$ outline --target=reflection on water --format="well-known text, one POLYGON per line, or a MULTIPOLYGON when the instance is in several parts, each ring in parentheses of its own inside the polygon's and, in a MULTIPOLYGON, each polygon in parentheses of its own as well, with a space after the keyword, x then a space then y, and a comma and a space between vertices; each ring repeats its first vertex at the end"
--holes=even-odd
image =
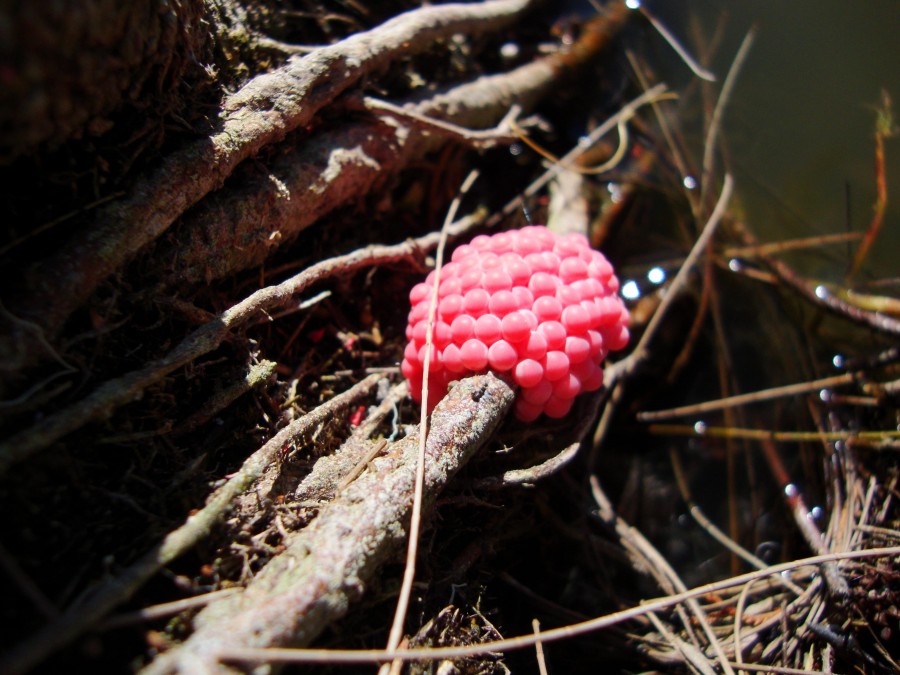
MULTIPOLYGON (((848 221, 852 230, 863 231, 870 220, 875 196, 874 158, 874 108, 885 89, 900 107, 900 41, 896 36, 900 7, 898 0, 790 0, 689 0, 674 2, 647 2, 657 16, 676 31, 697 55, 702 53, 695 37, 713 38, 719 18, 725 21, 723 39, 711 64, 721 83, 743 37, 754 23, 759 29, 724 122, 730 168, 735 172, 746 216, 763 238, 776 239, 844 231, 848 221)), ((886 142, 889 202, 880 241, 861 277, 898 276, 896 253, 900 245, 900 137, 886 142)), ((850 259, 845 245, 829 247, 830 261, 822 256, 807 271, 833 281, 842 278, 850 259)), ((675 61, 674 55, 657 36, 657 57, 675 61)), ((690 76, 685 67, 672 64, 668 79, 690 76)))

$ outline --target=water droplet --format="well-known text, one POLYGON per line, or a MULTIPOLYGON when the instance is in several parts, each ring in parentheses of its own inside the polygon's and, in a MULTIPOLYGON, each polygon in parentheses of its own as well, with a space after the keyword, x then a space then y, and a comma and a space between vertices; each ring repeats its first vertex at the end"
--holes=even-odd
POLYGON ((697 183, 696 179, 692 176, 689 175, 684 177, 683 182, 684 187, 689 190, 693 190, 697 187, 697 183))
POLYGON ((640 0, 626 0, 626 7, 632 10, 640 9, 641 5, 640 0))
POLYGON ((839 440, 834 443, 834 450, 838 453, 842 453, 846 451, 846 445, 843 440, 839 440))
POLYGON ((827 288, 823 285, 820 285, 815 288, 815 294, 817 298, 821 299, 825 299, 829 297, 829 293, 827 288))
POLYGON ((696 434, 700 435, 704 435, 707 430, 707 424, 703 421, 697 421, 694 425, 694 430, 696 434))
POLYGON ((795 484, 789 483, 784 488, 785 495, 789 498, 796 498, 799 494, 799 490, 795 484))
POLYGON ((824 509, 819 506, 815 506, 809 511, 809 516, 814 520, 820 520, 824 515, 824 509))
POLYGON ((832 392, 828 389, 822 389, 819 393, 820 400, 826 403, 830 402, 832 397, 832 392))
POLYGON ((832 362, 835 368, 845 368, 845 360, 844 356, 839 354, 835 354, 832 359, 832 362))
POLYGON ((666 278, 666 273, 664 269, 660 267, 654 267, 648 271, 647 275, 647 279, 653 284, 657 285, 662 283, 666 278))
POLYGON ((636 300, 642 295, 637 284, 634 280, 629 280, 621 287, 621 293, 624 298, 628 300, 636 300))
POLYGON ((613 204, 617 204, 621 202, 623 198, 622 190, 620 184, 611 182, 606 185, 608 191, 610 196, 610 200, 613 204))
POLYGON ((514 143, 509 146, 509 151, 512 156, 517 157, 523 153, 523 146, 518 143, 514 143))
POLYGON ((734 272, 739 272, 743 270, 743 264, 739 258, 733 258, 729 260, 728 265, 729 269, 734 272))
POLYGON ((519 47, 516 43, 512 42, 507 42, 502 45, 500 49, 500 54, 502 58, 507 59, 513 59, 517 57, 520 51, 519 47))

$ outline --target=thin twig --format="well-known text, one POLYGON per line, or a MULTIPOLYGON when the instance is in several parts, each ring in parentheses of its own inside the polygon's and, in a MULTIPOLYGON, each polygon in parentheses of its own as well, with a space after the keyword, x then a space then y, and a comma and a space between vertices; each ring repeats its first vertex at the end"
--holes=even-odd
POLYGON ((676 37, 638 0, 631 0, 631 6, 637 7, 695 75, 706 81, 713 82, 717 79, 712 72, 700 65, 680 43, 676 37))
POLYGON ((535 644, 536 658, 538 667, 539 675, 547 675, 548 672, 542 643, 540 639, 541 632, 540 627, 540 621, 535 617, 532 621, 532 626, 535 637, 538 639, 535 644))
POLYGON ((486 149, 501 144, 507 145, 516 142, 519 136, 512 131, 509 124, 506 120, 496 127, 491 129, 469 129, 453 123, 422 114, 411 108, 399 106, 384 100, 365 95, 361 100, 362 107, 369 111, 385 113, 399 119, 411 122, 427 130, 432 130, 465 142, 479 149, 486 149))
POLYGON ((135 624, 142 623, 176 615, 185 611, 202 607, 212 602, 239 592, 238 588, 226 588, 219 590, 175 601, 155 605, 143 608, 137 611, 116 615, 102 622, 97 626, 98 630, 109 630, 135 624))
POLYGON ((531 485, 555 474, 571 462, 577 454, 580 448, 581 442, 580 440, 563 449, 560 453, 541 463, 526 469, 518 469, 507 471, 500 476, 479 479, 472 484, 475 489, 499 489, 514 486, 531 485))
POLYGON ((843 441, 875 447, 892 439, 900 439, 900 431, 893 429, 873 431, 781 431, 761 429, 709 426, 703 423, 698 423, 693 425, 651 424, 646 428, 651 434, 663 435, 720 438, 729 438, 762 441, 790 442, 843 441))
POLYGON ((877 108, 875 141, 876 202, 872 218, 866 230, 864 237, 856 251, 845 281, 848 285, 859 272, 871 247, 877 238, 883 223, 888 201, 888 186, 885 157, 884 142, 886 138, 896 135, 897 130, 894 126, 890 95, 883 89, 881 107, 877 108))
POLYGON ((687 279, 700 257, 706 250, 725 212, 733 191, 733 180, 730 174, 726 174, 718 201, 691 250, 672 282, 664 298, 654 314, 630 358, 636 360, 641 360, 646 357, 647 346, 660 326, 674 300, 687 285, 687 279))

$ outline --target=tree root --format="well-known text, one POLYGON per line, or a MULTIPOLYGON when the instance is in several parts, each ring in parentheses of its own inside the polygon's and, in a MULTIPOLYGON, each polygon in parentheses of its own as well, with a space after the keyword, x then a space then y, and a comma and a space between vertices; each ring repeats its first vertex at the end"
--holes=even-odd
MULTIPOLYGON (((249 170, 234 188, 211 195, 198 210, 184 219, 168 243, 161 247, 147 267, 153 270, 170 270, 162 282, 166 288, 218 279, 262 264, 273 249, 294 240, 299 233, 330 212, 381 187, 392 175, 444 144, 452 132, 445 127, 440 134, 419 124, 404 126, 393 121, 394 113, 384 112, 384 121, 352 123, 318 134, 307 143, 274 159, 263 174, 249 170)), ((504 74, 479 78, 403 108, 415 116, 450 121, 459 126, 482 128, 498 123, 515 103, 527 111, 554 86, 557 76, 553 58, 545 58, 504 74)), ((509 129, 484 129, 482 136, 509 140, 509 129)), ((467 136, 460 135, 453 138, 467 143, 467 136)))
MULTIPOLYGON (((67 319, 109 275, 119 269, 142 248, 159 237, 173 222, 209 193, 222 185, 240 163, 310 122, 320 110, 361 79, 396 59, 429 48, 435 40, 459 33, 476 33, 497 29, 513 21, 534 0, 488 0, 482 3, 429 6, 402 14, 369 31, 356 34, 304 56, 291 57, 282 68, 256 77, 224 101, 216 130, 168 156, 147 179, 136 184, 126 198, 100 208, 93 225, 54 254, 26 269, 19 292, 6 300, 13 314, 38 322, 52 340, 67 319)), ((11 331, 10 342, 1 352, 16 356, 17 363, 3 364, 10 371, 20 370, 34 362, 38 353, 19 332, 11 331)))
MULTIPOLYGON (((306 528, 288 537, 284 552, 270 561, 241 594, 228 596, 205 607, 195 619, 196 631, 185 643, 160 656, 144 672, 150 675, 173 673, 232 673, 237 671, 217 662, 217 651, 235 646, 262 647, 309 644, 326 626, 346 613, 350 604, 362 595, 369 580, 405 539, 412 506, 418 442, 417 432, 390 446, 385 454, 373 460, 368 469, 322 508, 315 520, 306 528)), ((515 394, 506 383, 490 374, 468 378, 454 386, 433 412, 426 446, 425 491, 426 506, 430 506, 459 468, 486 442, 511 405, 515 394)))
POLYGON ((56 620, 0 660, 0 672, 13 674, 23 672, 88 630, 114 607, 125 601, 156 573, 192 547, 209 534, 212 528, 231 506, 236 498, 258 480, 286 446, 298 442, 351 403, 368 394, 376 385, 381 376, 372 375, 282 429, 244 462, 240 469, 212 494, 204 507, 189 517, 183 525, 170 533, 158 544, 116 577, 106 582, 87 599, 72 607, 56 620))
MULTIPOLYGON (((363 268, 407 259, 435 247, 440 239, 437 232, 393 246, 374 245, 318 263, 277 285, 260 289, 191 333, 166 355, 150 363, 143 368, 106 382, 79 401, 45 418, 37 425, 24 430, 0 443, 0 477, 14 464, 30 457, 66 435, 93 421, 109 416, 116 408, 138 399, 147 388, 161 381, 169 373, 218 348, 231 332, 251 319, 284 307, 297 295, 316 283, 336 275, 349 274, 363 268)), ((459 233, 464 226, 453 231, 459 233)))
MULTIPOLYGON (((36 322, 52 342, 66 320, 106 278, 167 231, 178 218, 186 217, 171 241, 161 243, 147 269, 160 273, 167 285, 206 281, 260 264, 273 249, 288 242, 318 218, 382 185, 386 178, 446 140, 449 129, 397 122, 393 113, 383 110, 384 123, 349 124, 334 131, 322 131, 260 172, 248 167, 224 190, 218 190, 243 161, 312 121, 314 115, 365 76, 394 59, 418 51, 436 38, 467 31, 473 33, 493 30, 513 20, 532 3, 525 0, 490 0, 481 4, 443 5, 416 10, 303 57, 292 57, 284 67, 256 78, 223 103, 220 130, 172 154, 126 198, 100 208, 92 226, 64 249, 27 269, 19 289, 6 300, 14 315, 36 322)), ((603 17, 588 24, 579 40, 570 48, 507 73, 486 77, 408 106, 412 117, 424 116, 485 130, 516 104, 529 107, 553 88, 559 76, 588 62, 606 47, 631 13, 618 2, 603 17)), ((10 382, 46 355, 46 350, 14 323, 0 334, 0 349, 9 355, 2 365, 10 382)), ((463 135, 457 140, 481 142, 463 135)))

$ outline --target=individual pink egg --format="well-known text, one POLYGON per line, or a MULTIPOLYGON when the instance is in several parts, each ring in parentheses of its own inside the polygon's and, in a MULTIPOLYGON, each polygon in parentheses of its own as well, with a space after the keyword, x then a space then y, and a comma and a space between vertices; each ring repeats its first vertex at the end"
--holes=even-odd
POLYGON ((543 359, 547 352, 547 340, 540 332, 531 332, 526 343, 521 351, 524 357, 539 360, 543 359))
POLYGON ((524 341, 529 337, 531 330, 528 320, 525 315, 517 311, 504 316, 501 322, 501 330, 503 338, 512 343, 518 343, 524 341))
POLYGON ((560 379, 569 373, 570 362, 566 354, 561 351, 548 351, 545 357, 543 363, 546 380, 553 382, 560 379))
POLYGON ((488 345, 490 345, 499 340, 502 334, 502 322, 496 315, 490 314, 485 314, 477 319, 474 327, 475 337, 488 345))
POLYGON ((491 313, 498 316, 503 317, 512 312, 518 309, 518 303, 513 293, 507 290, 497 290, 491 296, 488 308, 491 313))
POLYGON ((545 338, 547 345, 547 349, 552 350, 563 350, 565 346, 566 340, 568 334, 564 326, 559 321, 545 321, 540 323, 536 330, 540 334, 545 338))
POLYGON ((568 373, 561 378, 553 383, 553 392, 554 396, 564 399, 568 398, 571 399, 578 395, 581 391, 582 387, 581 383, 577 377, 571 373, 568 373))
POLYGON ((466 313, 455 318, 450 325, 451 338, 456 344, 460 345, 474 336, 475 319, 466 313))
POLYGON ((519 397, 516 401, 514 409, 516 416, 520 421, 529 422, 536 420, 540 416, 543 411, 543 405, 530 403, 526 399, 519 397))
POLYGON ((553 388, 552 383, 544 379, 534 386, 522 389, 520 393, 521 397, 531 403, 538 405, 543 405, 549 399, 552 394, 553 388))
POLYGON ((498 291, 507 291, 512 288, 513 282, 509 274, 501 267, 500 268, 487 270, 484 275, 482 282, 485 289, 492 294, 498 291))
POLYGON ((589 358, 591 354, 591 345, 589 341, 583 337, 573 335, 569 335, 565 342, 564 351, 568 357, 571 364, 577 364, 589 358))
POLYGON ((460 348, 454 344, 449 344, 441 351, 444 362, 445 368, 452 373, 457 373, 464 372, 466 369, 463 363, 460 348))
POLYGON ((537 317, 539 321, 553 321, 559 318, 562 312, 562 305, 555 297, 549 296, 544 296, 537 298, 532 306, 532 310, 537 317))
POLYGON ((488 362, 491 369, 500 372, 505 372, 511 370, 516 364, 518 360, 518 355, 514 347, 509 343, 502 339, 495 342, 489 347, 488 354, 488 362))
POLYGON ((544 404, 543 411, 549 417, 557 419, 564 417, 570 411, 574 401, 574 399, 564 399, 553 396, 544 404))
POLYGON ((463 303, 464 310, 469 314, 477 317, 483 314, 488 308, 490 297, 487 291, 482 288, 474 288, 466 292, 463 303))
POLYGON ((439 316, 446 322, 452 322, 456 317, 460 315, 463 310, 463 296, 457 294, 453 294, 445 297, 441 300, 438 309, 439 316))
POLYGON ((543 366, 537 361, 533 359, 523 359, 514 367, 513 376, 516 383, 522 387, 528 388, 536 386, 543 378, 544 374, 543 366))
POLYGON ((534 272, 531 277, 528 283, 528 290, 532 293, 535 298, 539 298, 543 296, 551 296, 555 295, 557 280, 551 275, 546 272, 534 272))
POLYGON ((432 288, 424 283, 418 283, 411 290, 409 296, 411 304, 415 305, 425 299, 428 295, 431 289, 432 288))
POLYGON ((460 356, 463 364, 467 370, 475 371, 479 371, 485 368, 488 362, 488 347, 482 342, 476 339, 470 339, 464 343, 460 349, 460 356))
POLYGON ((561 321, 569 334, 581 334, 587 331, 590 325, 590 314, 578 304, 563 308, 561 321))

